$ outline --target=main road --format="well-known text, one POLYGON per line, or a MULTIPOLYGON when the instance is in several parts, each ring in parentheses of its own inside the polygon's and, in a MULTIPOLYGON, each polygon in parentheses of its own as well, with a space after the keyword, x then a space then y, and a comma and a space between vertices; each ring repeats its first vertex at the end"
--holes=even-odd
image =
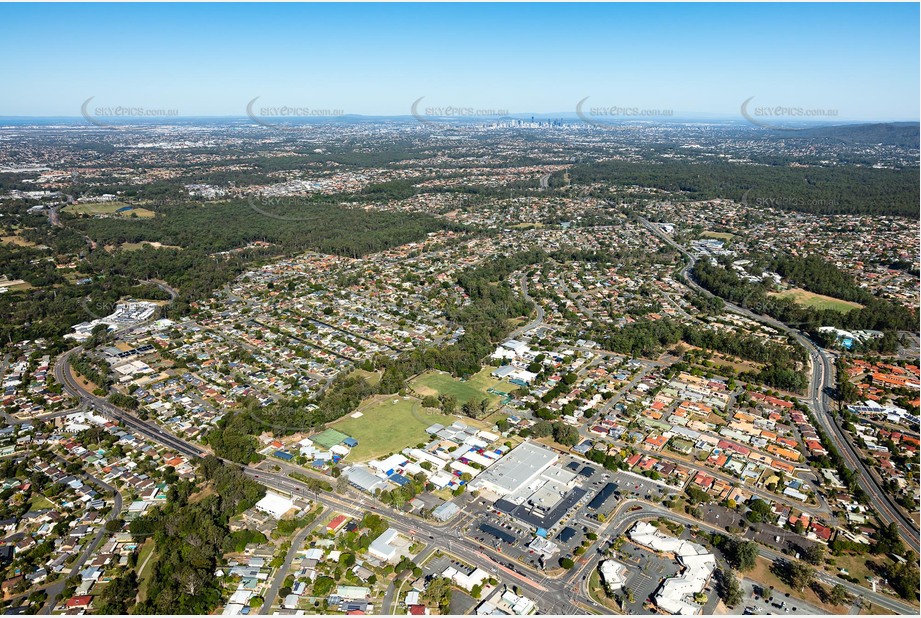
MULTIPOLYGON (((728 310, 767 325, 791 336, 808 351, 812 369, 810 382, 808 403, 815 413, 814 415, 850 468, 857 471, 859 485, 870 498, 881 519, 888 523, 897 522, 901 538, 917 552, 921 546, 918 527, 913 520, 906 516, 865 464, 848 437, 844 433, 830 412, 831 408, 828 392, 835 388, 834 364, 830 355, 800 332, 773 318, 755 313, 722 299, 728 310)), ((697 259, 659 228, 641 217, 640 222, 654 234, 679 252, 688 260, 682 272, 687 285, 705 296, 717 297, 693 280, 691 273, 697 259)))
POLYGON ((527 281, 527 274, 522 274, 519 279, 519 283, 523 298, 527 301, 531 302, 536 307, 536 315, 533 320, 516 329, 509 335, 508 339, 513 339, 524 333, 537 328, 542 325, 545 315, 543 307, 531 297, 528 292, 527 281))

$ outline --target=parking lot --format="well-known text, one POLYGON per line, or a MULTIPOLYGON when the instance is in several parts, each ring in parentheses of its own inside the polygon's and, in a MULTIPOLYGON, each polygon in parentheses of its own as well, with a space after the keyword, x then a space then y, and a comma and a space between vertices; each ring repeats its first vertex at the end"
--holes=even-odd
POLYGON ((799 552, 815 544, 815 541, 809 540, 793 531, 778 527, 772 523, 764 522, 756 525, 754 530, 750 528, 746 519, 737 511, 725 507, 714 505, 703 505, 701 509, 702 520, 712 525, 725 529, 729 527, 736 527, 745 526, 746 530, 741 536, 747 539, 758 541, 765 545, 781 550, 789 548, 799 552))
MULTIPOLYGON (((475 520, 471 525, 467 535, 471 539, 508 557, 510 562, 520 562, 536 569, 540 568, 539 555, 526 546, 534 539, 535 534, 514 522, 506 516, 500 516, 492 513, 475 520)), ((555 566, 559 554, 547 561, 546 566, 555 566)))
POLYGON ((660 502, 664 497, 680 492, 679 488, 665 485, 658 482, 621 471, 613 472, 612 479, 617 484, 623 499, 628 499, 632 498, 648 500, 654 502, 660 502))
POLYGON ((626 585, 633 593, 633 603, 626 602, 625 607, 629 613, 636 614, 648 613, 643 609, 643 604, 651 597, 664 579, 674 576, 680 571, 680 567, 675 561, 660 556, 629 543, 624 543, 618 553, 617 559, 627 567, 628 574, 626 585))
MULTIPOLYGON (((559 552, 546 560, 544 567, 553 567, 560 558, 578 559, 574 552, 585 540, 587 534, 598 531, 603 525, 596 517, 599 513, 608 516, 622 499, 637 498, 658 502, 678 490, 648 479, 619 471, 611 471, 583 459, 564 455, 559 462, 562 467, 579 475, 579 487, 583 493, 577 503, 548 530, 548 539, 559 547, 559 552)), ((518 562, 536 569, 541 567, 540 555, 527 547, 536 536, 536 528, 511 516, 479 499, 467 505, 467 511, 474 516, 465 532, 466 536, 480 544, 508 556, 511 562, 518 562)))
MULTIPOLYGON (((585 507, 611 479, 614 474, 601 467, 573 457, 562 457, 559 465, 579 475, 578 501, 561 516, 556 524, 548 530, 548 539, 559 547, 560 551, 547 560, 545 566, 555 567, 560 558, 575 558, 573 551, 585 540, 585 534, 600 526, 595 519, 587 519, 588 512, 585 507), (567 534, 560 536, 565 529, 567 534)), ((508 556, 510 560, 520 562, 534 568, 540 568, 539 554, 527 547, 536 536, 536 528, 478 500, 474 505, 468 505, 468 511, 474 515, 465 534, 474 541, 508 556)), ((609 511, 614 508, 617 498, 612 496, 605 501, 605 508, 609 511)))
POLYGON ((734 613, 746 613, 750 615, 766 615, 770 614, 779 615, 817 615, 826 614, 823 610, 808 604, 801 600, 775 591, 771 601, 760 597, 755 593, 761 591, 761 586, 750 580, 743 579, 741 583, 744 594, 744 602, 734 608, 734 613))

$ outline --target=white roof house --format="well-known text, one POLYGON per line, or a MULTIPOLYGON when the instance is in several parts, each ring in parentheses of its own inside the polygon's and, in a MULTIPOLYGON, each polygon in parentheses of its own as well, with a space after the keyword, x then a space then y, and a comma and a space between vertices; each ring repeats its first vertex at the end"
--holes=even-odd
POLYGON ((370 555, 384 561, 389 561, 393 559, 398 555, 399 547, 395 542, 399 535, 397 530, 390 528, 383 533, 372 542, 368 550, 370 555))
POLYGON ((405 456, 401 454, 394 454, 383 460, 377 461, 379 460, 372 461, 368 464, 373 468, 378 470, 381 472, 386 473, 405 464, 407 460, 405 456))
POLYGON ((263 498, 254 506, 259 510, 269 514, 278 519, 294 507, 294 504, 292 500, 279 494, 272 492, 267 492, 264 498, 263 498))
POLYGON ((599 571, 602 577, 605 586, 609 592, 613 593, 623 588, 626 582, 627 569, 624 565, 614 560, 607 559, 601 562, 599 566, 599 571))

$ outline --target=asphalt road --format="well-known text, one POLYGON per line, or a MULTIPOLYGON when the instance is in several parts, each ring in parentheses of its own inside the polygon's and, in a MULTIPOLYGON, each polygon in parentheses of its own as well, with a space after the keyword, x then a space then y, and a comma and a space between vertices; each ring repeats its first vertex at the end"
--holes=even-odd
POLYGON ((521 288, 521 292, 524 299, 530 302, 535 306, 536 312, 536 316, 533 320, 510 333, 507 339, 513 339, 524 333, 537 328, 542 325, 545 315, 543 307, 528 295, 527 279, 527 275, 522 275, 519 279, 519 284, 521 288))
POLYGON ((258 614, 262 615, 266 615, 272 611, 272 607, 295 558, 304 541, 310 533, 313 530, 324 520, 325 516, 329 513, 328 509, 324 507, 311 524, 299 531, 293 538, 283 564, 278 570, 269 588, 263 596, 264 602, 260 608, 258 614))

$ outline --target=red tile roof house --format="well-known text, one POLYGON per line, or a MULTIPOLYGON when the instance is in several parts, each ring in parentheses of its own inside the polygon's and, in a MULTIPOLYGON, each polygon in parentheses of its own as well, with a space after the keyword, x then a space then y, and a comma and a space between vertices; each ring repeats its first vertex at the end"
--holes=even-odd
POLYGON ((344 515, 338 515, 334 518, 327 524, 326 529, 331 532, 336 532, 340 529, 347 523, 350 518, 344 515))
POLYGON ((813 455, 826 455, 827 451, 822 447, 821 443, 815 440, 806 440, 805 445, 810 451, 813 455))
POLYGON ((832 528, 813 522, 809 529, 810 533, 806 537, 814 537, 818 540, 826 543, 830 542, 833 535, 833 531, 832 528))
POLYGON ((68 609, 85 609, 89 607, 92 601, 93 597, 89 595, 82 595, 78 596, 74 596, 67 600, 65 604, 68 609))
POLYGON ((708 475, 702 472, 698 472, 693 482, 697 485, 706 490, 710 488, 715 480, 714 477, 708 475))

